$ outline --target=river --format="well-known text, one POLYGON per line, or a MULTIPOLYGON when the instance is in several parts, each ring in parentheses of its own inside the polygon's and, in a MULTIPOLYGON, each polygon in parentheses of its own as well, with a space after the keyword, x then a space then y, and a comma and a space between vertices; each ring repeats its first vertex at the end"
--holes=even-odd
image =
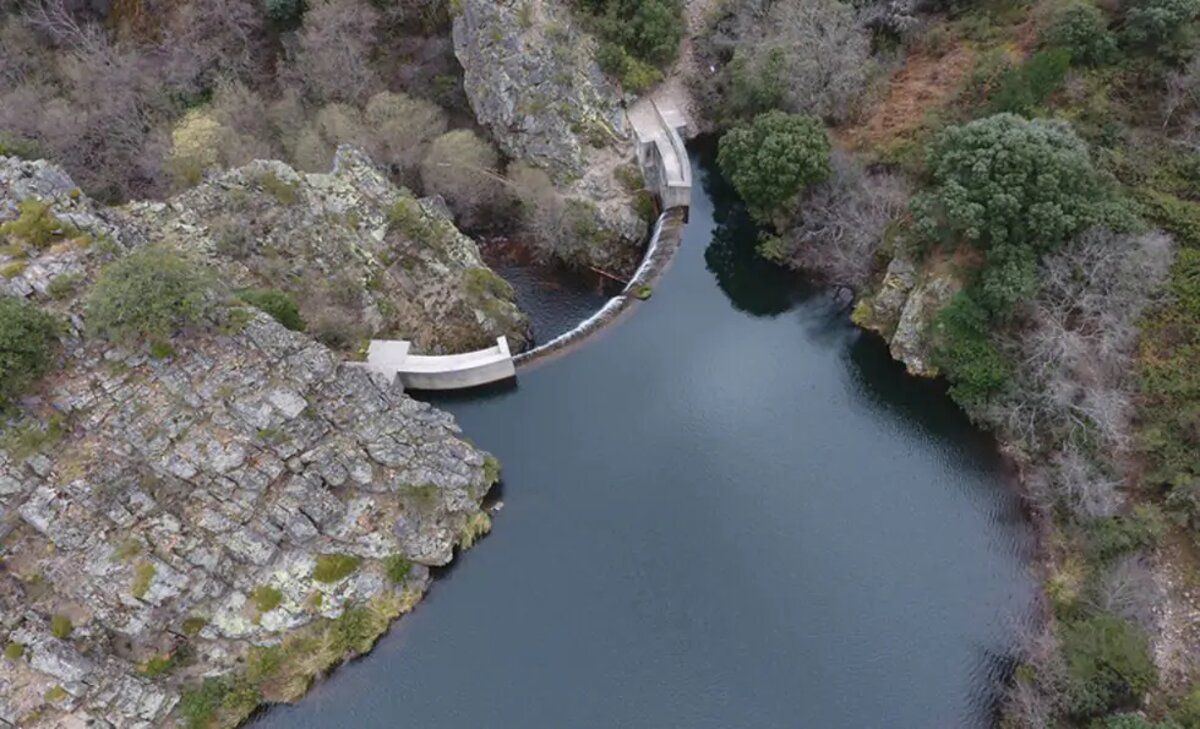
POLYGON ((434 399, 456 415, 466 435, 501 459, 505 476, 493 533, 443 573, 417 611, 398 622, 371 655, 340 669, 296 706, 274 708, 256 719, 255 727, 585 728, 986 727, 1017 624, 1028 618, 1034 585, 1026 570, 1033 544, 1007 472, 991 441, 972 427, 936 384, 907 377, 878 339, 857 331, 827 293, 806 286, 753 256, 754 231, 711 166, 711 154, 697 154, 693 206, 682 248, 651 299, 624 321, 566 356, 520 373, 519 386, 434 399))

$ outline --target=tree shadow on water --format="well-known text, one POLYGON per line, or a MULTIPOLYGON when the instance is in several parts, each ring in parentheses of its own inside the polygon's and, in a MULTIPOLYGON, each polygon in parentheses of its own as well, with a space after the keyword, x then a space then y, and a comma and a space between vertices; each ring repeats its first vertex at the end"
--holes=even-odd
POLYGON ((756 250, 760 230, 728 182, 720 175, 715 162, 715 144, 701 144, 693 149, 699 155, 704 173, 700 177, 703 188, 712 201, 714 225, 712 238, 704 253, 706 267, 716 278, 719 287, 737 310, 759 317, 775 316, 790 310, 795 303, 793 274, 761 257, 756 250))

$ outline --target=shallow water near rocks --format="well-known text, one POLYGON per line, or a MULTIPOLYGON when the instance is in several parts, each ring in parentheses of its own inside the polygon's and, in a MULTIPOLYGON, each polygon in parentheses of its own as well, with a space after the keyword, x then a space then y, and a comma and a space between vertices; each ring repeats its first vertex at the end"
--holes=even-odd
POLYGON ((257 719, 255 727, 647 727, 986 727, 1017 625, 1029 616, 1033 585, 1025 570, 1032 542, 1007 473, 991 440, 974 430, 937 385, 906 376, 879 340, 856 330, 831 298, 754 257, 754 231, 702 152, 695 161, 697 188, 683 246, 652 298, 624 322, 567 355, 521 374, 518 386, 433 399, 457 416, 465 434, 504 463, 503 505, 492 534, 448 569, 415 612, 401 620, 368 657, 340 669, 296 706, 274 708, 257 719))

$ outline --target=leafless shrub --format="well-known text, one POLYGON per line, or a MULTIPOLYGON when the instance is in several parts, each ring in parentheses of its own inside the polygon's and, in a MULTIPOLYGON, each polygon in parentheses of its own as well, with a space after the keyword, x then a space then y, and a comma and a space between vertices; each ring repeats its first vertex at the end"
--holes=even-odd
POLYGON ((533 247, 539 258, 547 261, 554 255, 559 241, 567 239, 564 229, 567 208, 566 202, 556 189, 549 175, 543 170, 524 163, 516 162, 508 168, 508 180, 519 202, 521 229, 527 242, 533 247))
POLYGON ((96 44, 106 44, 107 40, 102 30, 90 23, 80 21, 64 0, 38 0, 30 4, 23 13, 27 27, 48 37, 56 46, 86 52, 94 52, 96 44))
POLYGON ((1046 625, 1038 623, 1018 625, 1015 643, 1020 664, 1032 670, 1019 670, 1003 699, 1001 729, 1038 729, 1053 726, 1055 719, 1063 713, 1064 688, 1067 682, 1067 671, 1056 637, 1046 625))
MULTIPOLYGON (((34 142, 49 156, 64 166, 86 190, 105 200, 119 200, 131 195, 150 196, 160 191, 165 180, 161 167, 168 147, 166 131, 156 124, 167 103, 155 63, 138 51, 114 46, 102 35, 86 30, 79 34, 87 41, 74 42, 58 51, 53 82, 27 78, 0 97, 0 130, 34 142)), ((50 12, 41 22, 58 22, 48 6, 36 6, 50 12)), ((75 31, 59 29, 64 38, 75 31)))
POLYGON ((362 104, 378 86, 377 76, 370 62, 380 15, 367 0, 317 0, 305 13, 302 27, 299 33, 295 67, 304 86, 317 102, 335 101, 362 104))
POLYGON ((421 166, 421 177, 427 194, 443 195, 461 227, 475 229, 485 226, 495 212, 509 201, 506 183, 499 173, 499 155, 489 143, 468 130, 454 130, 443 135, 433 142, 421 166))
POLYGON ((1084 451, 1076 444, 1066 443, 1049 456, 1047 464, 1031 473, 1027 481, 1029 496, 1033 503, 1045 510, 1064 502, 1074 513, 1090 519, 1111 516, 1117 513, 1125 501, 1120 489, 1122 483, 1121 479, 1106 472, 1084 451))
POLYGON ((272 125, 267 103, 254 91, 240 80, 226 80, 218 83, 212 100, 212 115, 228 132, 224 141, 226 146, 222 155, 226 166, 238 166, 255 159, 273 158, 277 156, 276 131, 272 125))
POLYGON ((1183 69, 1167 74, 1166 91, 1162 111, 1164 128, 1174 128, 1180 140, 1194 148, 1200 147, 1200 54, 1197 54, 1183 69))
POLYGON ((815 187, 801 204, 799 225, 790 232, 788 260, 792 265, 813 272, 828 283, 858 290, 867 282, 876 264, 876 254, 887 225, 904 212, 909 196, 909 188, 904 178, 889 172, 869 172, 849 155, 837 151, 832 158, 832 174, 829 180, 815 187))
POLYGON ((340 103, 332 103, 326 105, 319 110, 313 120, 301 130, 293 147, 294 162, 298 168, 312 172, 326 171, 330 168, 337 147, 342 144, 350 144, 361 145, 368 134, 363 122, 361 112, 352 105, 340 103))
POLYGON ((985 417, 1001 426, 1010 437, 1033 451, 1063 442, 1095 440, 1111 454, 1128 447, 1131 388, 1128 376, 1138 333, 1137 323, 1166 276, 1174 255, 1171 239, 1163 233, 1121 234, 1097 227, 1082 234, 1058 252, 1044 259, 1040 269, 1041 290, 1023 313, 1027 326, 999 338, 999 344, 1017 364, 1014 396, 993 404, 985 417))
POLYGON ((393 175, 410 184, 415 180, 414 171, 428 151, 431 143, 446 131, 448 124, 445 112, 433 103, 398 93, 382 92, 371 97, 366 106, 365 113, 367 126, 371 138, 365 142, 369 152, 376 161, 389 167, 393 175))
POLYGON ((858 24, 876 33, 886 33, 903 39, 911 36, 921 24, 918 17, 916 0, 882 0, 878 2, 867 2, 858 6, 858 24))
POLYGON ((219 78, 263 81, 267 73, 269 47, 266 42, 265 16, 259 3, 254 0, 190 0, 179 5, 174 15, 165 40, 167 68, 171 85, 194 90, 209 88, 219 78))
POLYGON ((770 0, 732 0, 725 4, 722 19, 716 22, 701 41, 700 55, 713 65, 733 59, 735 66, 741 69, 741 77, 731 80, 735 84, 759 83, 780 90, 785 110, 813 114, 834 122, 845 120, 854 112, 872 72, 869 33, 862 27, 853 7, 837 0, 815 0, 811 2, 774 2, 770 0))
POLYGON ((1162 603, 1162 589, 1156 580, 1150 565, 1145 557, 1133 555, 1119 560, 1098 583, 1095 589, 1088 599, 1090 605, 1097 611, 1116 615, 1132 622, 1149 631, 1153 631, 1156 625, 1155 606, 1162 603))

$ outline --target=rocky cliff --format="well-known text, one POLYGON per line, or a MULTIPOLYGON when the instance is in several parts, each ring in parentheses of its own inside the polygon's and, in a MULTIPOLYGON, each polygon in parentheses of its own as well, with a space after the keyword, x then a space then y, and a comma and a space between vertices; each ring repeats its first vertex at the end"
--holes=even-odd
POLYGON ((579 31, 567 6, 560 0, 462 0, 455 11, 453 35, 456 54, 464 70, 464 88, 477 117, 508 156, 546 170, 566 198, 591 211, 591 225, 576 225, 564 234, 589 237, 584 263, 618 271, 629 271, 636 266, 637 254, 647 232, 647 224, 635 213, 631 192, 614 176, 618 169, 633 161, 633 147, 618 94, 595 63, 595 39, 579 31))
POLYGON ((305 174, 277 161, 259 161, 222 174, 165 202, 134 203, 124 208, 123 222, 130 233, 145 240, 176 240, 190 250, 202 252, 219 267, 234 286, 279 288, 293 295, 314 334, 328 343, 351 350, 371 336, 413 340, 415 351, 431 354, 457 353, 493 346, 497 336, 506 335, 514 352, 526 348, 531 338, 528 320, 516 307, 513 290, 486 267, 474 242, 456 229, 440 199, 417 199, 392 185, 361 151, 343 146, 330 174, 305 174))
POLYGON ((947 263, 916 264, 908 252, 896 251, 876 289, 863 295, 855 307, 852 318, 857 325, 877 332, 887 340, 892 357, 903 363, 910 374, 935 378, 939 373, 931 361, 934 317, 963 287, 961 276, 947 263))
MULTIPOLYGON (((210 244, 205 222, 185 204, 217 206, 220 195, 236 195, 249 175, 266 170, 295 183, 307 206, 318 191, 350 185, 345 166, 332 176, 292 179, 285 167, 257 165, 162 206, 115 211, 95 206, 57 167, 0 157, 0 222, 16 217, 21 200, 44 202, 59 234, 54 242, 4 264, 0 293, 33 300, 62 319, 62 343, 53 374, 22 401, 0 438, 0 724, 38 727, 236 724, 261 702, 293 700, 305 691, 313 677, 369 647, 394 617, 411 608, 429 585, 428 566, 445 564, 491 526, 480 502, 497 475, 496 463, 464 440, 452 419, 365 372, 347 367, 327 347, 255 310, 233 306, 220 329, 177 336, 159 358, 83 336, 82 295, 103 263, 160 236, 210 244), (155 208, 164 216, 161 225, 147 219, 155 208)), ((369 253, 382 225, 375 212, 378 201, 353 227, 369 253)), ((349 215, 351 201, 339 193, 344 205, 311 212, 314 227, 322 215, 349 215)), ((279 213, 263 203, 255 225, 279 213)), ((303 240, 316 244, 324 240, 318 230, 303 240)))

